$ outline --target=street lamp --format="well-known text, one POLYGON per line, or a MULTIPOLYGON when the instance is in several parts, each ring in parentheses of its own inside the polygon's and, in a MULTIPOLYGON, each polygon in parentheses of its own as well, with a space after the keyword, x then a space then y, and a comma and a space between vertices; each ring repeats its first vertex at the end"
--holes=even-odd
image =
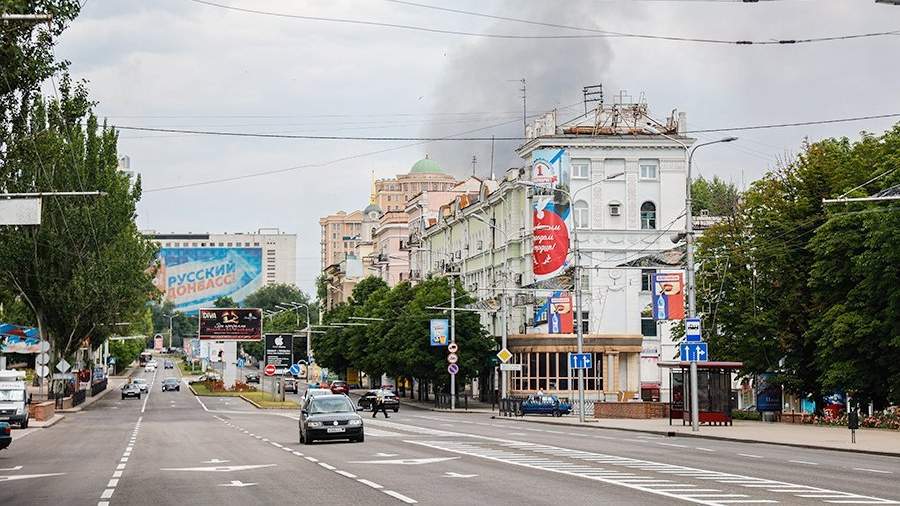
MULTIPOLYGON (((306 326, 307 340, 306 344, 307 352, 307 360, 312 364, 314 361, 312 353, 311 340, 311 329, 310 310, 308 304, 292 302, 287 302, 285 309, 290 310, 297 310, 297 327, 299 327, 299 321, 300 315, 299 310, 301 307, 306 309, 306 326)), ((282 307, 280 303, 277 307, 282 307)))
MULTIPOLYGON (((686 183, 685 216, 686 266, 685 270, 686 276, 686 289, 688 296, 688 318, 696 318, 696 298, 695 269, 693 258, 694 254, 694 236, 692 218, 692 161, 695 151, 702 147, 720 143, 726 143, 736 141, 737 137, 731 136, 698 144, 690 148, 682 141, 672 136, 657 131, 658 134, 678 144, 684 149, 687 164, 686 183)), ((697 364, 696 360, 690 360, 691 424, 693 432, 699 431, 698 381, 697 364)), ((654 125, 648 121, 647 125, 655 129, 654 125)))
POLYGON ((169 322, 168 331, 169 329, 169 348, 171 348, 172 344, 173 337, 172 332, 172 320, 174 316, 175 315, 168 314, 164 314, 163 316, 168 318, 169 322))
MULTIPOLYGON (((577 350, 579 354, 583 353, 583 341, 584 343, 582 316, 582 296, 580 266, 580 248, 577 233, 579 226, 573 219, 573 239, 574 243, 573 254, 573 265, 575 276, 574 280, 576 321, 577 350)), ((558 188, 552 189, 565 195, 569 202, 570 209, 574 214, 574 197, 580 192, 591 187, 625 174, 625 172, 619 172, 588 184, 571 193, 566 190, 558 188)), ((584 369, 578 368, 579 421, 584 423, 584 369)), ((530 181, 517 181, 521 186, 539 187, 530 181)))

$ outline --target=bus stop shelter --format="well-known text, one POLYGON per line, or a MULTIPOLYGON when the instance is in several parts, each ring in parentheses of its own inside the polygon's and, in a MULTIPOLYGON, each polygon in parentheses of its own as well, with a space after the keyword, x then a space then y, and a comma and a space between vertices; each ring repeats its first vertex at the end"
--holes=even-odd
MULTIPOLYGON (((733 372, 743 367, 742 362, 697 362, 699 422, 711 425, 732 425, 731 409, 731 380, 733 372)), ((673 419, 681 419, 684 425, 690 422, 690 375, 689 371, 691 362, 684 361, 659 362, 657 366, 670 370, 671 397, 669 407, 669 422, 671 426, 673 419)))

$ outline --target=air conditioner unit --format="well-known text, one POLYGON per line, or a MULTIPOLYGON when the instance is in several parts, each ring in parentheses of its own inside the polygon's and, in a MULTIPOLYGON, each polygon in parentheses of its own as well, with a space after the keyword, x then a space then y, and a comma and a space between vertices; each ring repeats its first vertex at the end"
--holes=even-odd
POLYGON ((609 204, 609 212, 610 216, 616 217, 621 215, 620 207, 621 208, 620 204, 609 204))

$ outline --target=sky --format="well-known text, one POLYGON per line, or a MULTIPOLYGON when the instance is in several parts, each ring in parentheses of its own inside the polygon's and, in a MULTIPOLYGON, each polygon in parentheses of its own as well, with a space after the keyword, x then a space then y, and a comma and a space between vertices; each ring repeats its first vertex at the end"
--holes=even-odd
MULTIPOLYGON (((457 135, 511 137, 522 135, 522 82, 525 78, 527 116, 558 108, 560 119, 583 113, 581 87, 602 83, 608 99, 624 90, 634 98, 644 97, 655 117, 663 119, 676 109, 687 114, 688 130, 900 113, 900 35, 792 45, 731 45, 624 37, 546 39, 478 37, 470 34, 530 36, 597 34, 565 28, 541 26, 426 8, 387 0, 214 0, 223 5, 288 15, 348 19, 469 33, 465 35, 239 12, 190 0, 87 0, 81 15, 61 37, 55 56, 70 61, 72 77, 88 81, 97 114, 113 125, 240 132, 352 136, 441 137, 457 135)), ((367 205, 371 173, 380 178, 403 173, 426 154, 457 176, 471 175, 473 154, 477 175, 490 175, 492 143, 483 141, 404 142, 246 138, 121 130, 119 150, 142 176, 144 195, 138 207, 138 227, 159 232, 250 232, 267 226, 298 235, 297 285, 311 293, 320 266, 318 218, 340 210, 352 211, 367 205)), ((618 32, 726 40, 776 40, 900 30, 900 6, 877 4, 872 0, 787 0, 746 4, 726 1, 468 0, 421 0, 421 4, 554 24, 618 32)), ((742 132, 739 141, 702 150, 695 158, 695 172, 707 177, 718 176, 743 187, 799 152, 804 140, 884 131, 899 118, 742 132)), ((497 171, 522 164, 512 142, 495 142, 493 164, 497 171)), ((703 134, 699 139, 710 140, 721 134, 703 134)))

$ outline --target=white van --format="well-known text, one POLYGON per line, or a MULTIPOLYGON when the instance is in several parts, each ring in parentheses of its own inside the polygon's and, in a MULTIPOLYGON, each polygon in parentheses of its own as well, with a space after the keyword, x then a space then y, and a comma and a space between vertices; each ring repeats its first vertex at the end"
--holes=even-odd
POLYGON ((0 421, 6 421, 12 424, 17 424, 22 428, 27 428, 29 419, 28 406, 28 396, 25 383, 25 374, 23 371, 5 370, 0 370, 0 421))

